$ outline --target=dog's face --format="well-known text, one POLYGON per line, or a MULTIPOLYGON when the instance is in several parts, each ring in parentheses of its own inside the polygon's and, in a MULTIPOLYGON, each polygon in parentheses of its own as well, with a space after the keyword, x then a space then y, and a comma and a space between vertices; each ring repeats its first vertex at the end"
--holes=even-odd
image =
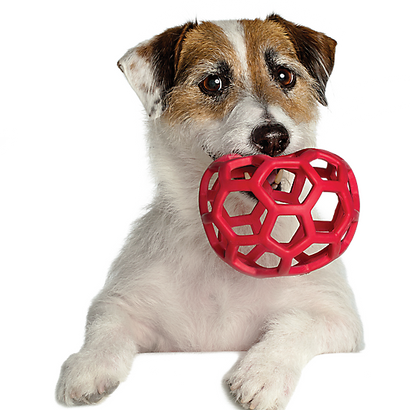
POLYGON ((208 157, 215 158, 232 152, 247 155, 263 153, 273 156, 289 153, 315 144, 315 128, 318 115, 318 102, 326 106, 325 90, 326 84, 333 67, 336 42, 323 34, 289 22, 276 15, 272 15, 265 20, 248 20, 195 23, 190 23, 171 29, 128 51, 118 64, 143 103, 150 119, 164 126, 178 137, 183 145, 198 144, 208 157))

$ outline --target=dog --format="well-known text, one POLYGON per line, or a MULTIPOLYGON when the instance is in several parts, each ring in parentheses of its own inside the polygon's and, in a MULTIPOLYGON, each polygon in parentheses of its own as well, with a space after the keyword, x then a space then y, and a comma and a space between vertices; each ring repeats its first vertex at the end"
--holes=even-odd
MULTIPOLYGON (((261 410, 280 410, 285 408, 295 388, 303 368, 314 355, 335 352, 358 352, 364 347, 362 325, 342 262, 338 260, 307 275, 258 279, 237 272, 218 257, 207 241, 198 211, 198 190, 202 175, 212 161, 226 154, 279 156, 314 146, 320 104, 326 106, 325 87, 333 68, 336 42, 324 34, 288 21, 273 13, 265 19, 191 22, 170 29, 128 51, 118 62, 119 67, 140 99, 148 115, 148 148, 157 191, 148 212, 136 222, 118 258, 113 262, 104 287, 93 301, 88 314, 84 344, 79 352, 70 356, 62 366, 56 392, 57 401, 66 405, 94 404, 105 398, 128 376, 135 354, 146 352, 190 352, 241 351, 241 357, 225 379, 235 400, 245 408, 261 410)), ((254 203, 256 199, 238 191, 227 206, 240 209, 254 203)), ((283 177, 275 189, 285 189, 287 177, 283 177)), ((284 236, 293 227, 285 225, 281 227, 284 236)))

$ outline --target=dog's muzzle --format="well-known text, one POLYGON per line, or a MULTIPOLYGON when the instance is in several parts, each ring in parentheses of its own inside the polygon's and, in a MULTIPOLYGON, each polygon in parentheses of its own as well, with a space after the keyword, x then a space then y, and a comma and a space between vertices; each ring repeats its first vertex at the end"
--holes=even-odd
POLYGON ((284 152, 289 145, 290 141, 289 135, 287 129, 283 125, 278 123, 279 124, 267 124, 256 127, 252 132, 251 136, 251 140, 254 145, 264 154, 271 156, 277 156, 284 152))

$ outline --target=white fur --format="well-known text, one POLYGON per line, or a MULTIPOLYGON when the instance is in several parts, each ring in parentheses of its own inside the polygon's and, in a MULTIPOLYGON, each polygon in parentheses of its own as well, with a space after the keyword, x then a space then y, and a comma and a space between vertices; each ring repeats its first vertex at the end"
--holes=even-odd
MULTIPOLYGON (((114 261, 104 287, 94 300, 88 315, 85 343, 80 352, 70 357, 63 366, 56 393, 58 401, 70 405, 96 402, 110 393, 127 377, 135 353, 151 351, 216 351, 235 350, 244 351, 243 357, 226 377, 236 399, 246 407, 262 410, 284 409, 297 383, 303 366, 315 355, 328 352, 353 352, 363 348, 362 329, 352 293, 347 283, 342 263, 338 261, 309 275, 261 280, 238 273, 218 258, 207 241, 198 212, 197 195, 200 178, 211 160, 206 151, 222 154, 240 152, 245 155, 257 153, 248 138, 252 129, 263 122, 265 109, 248 94, 239 103, 232 113, 222 120, 186 126, 170 126, 157 109, 153 110, 154 102, 161 90, 157 89, 150 64, 131 51, 121 61, 125 74, 151 116, 148 126, 150 154, 153 170, 158 184, 157 193, 147 214, 137 221, 119 257, 114 261), (134 70, 128 69, 133 62, 134 70)), ((269 114, 289 129, 291 140, 287 153, 315 144, 315 123, 297 124, 278 106, 269 106, 269 114)), ((242 62, 246 55, 239 25, 218 22, 229 34, 242 62)), ((242 201, 234 205, 241 208, 242 201)))
POLYGON ((217 21, 213 23, 217 25, 222 28, 229 41, 232 45, 240 62, 242 74, 246 77, 248 74, 248 63, 246 55, 246 48, 244 36, 244 32, 243 28, 238 21, 234 20, 226 20, 224 21, 217 21))
POLYGON ((128 51, 118 63, 121 69, 124 73, 129 82, 129 83, 140 99, 150 118, 154 119, 160 116, 162 112, 161 97, 161 88, 156 84, 150 63, 142 58, 137 58, 136 49, 144 45, 147 42, 143 42, 128 51))

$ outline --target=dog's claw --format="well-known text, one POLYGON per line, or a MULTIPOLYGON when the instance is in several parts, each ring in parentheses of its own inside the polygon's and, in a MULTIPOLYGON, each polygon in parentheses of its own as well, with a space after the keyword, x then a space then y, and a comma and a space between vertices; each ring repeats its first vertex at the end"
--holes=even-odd
POLYGON ((108 396, 115 391, 118 386, 119 386, 120 382, 118 382, 113 385, 108 387, 102 386, 102 385, 98 387, 97 392, 91 394, 85 395, 79 398, 74 394, 70 395, 76 405, 82 405, 97 404, 103 399, 108 396))

